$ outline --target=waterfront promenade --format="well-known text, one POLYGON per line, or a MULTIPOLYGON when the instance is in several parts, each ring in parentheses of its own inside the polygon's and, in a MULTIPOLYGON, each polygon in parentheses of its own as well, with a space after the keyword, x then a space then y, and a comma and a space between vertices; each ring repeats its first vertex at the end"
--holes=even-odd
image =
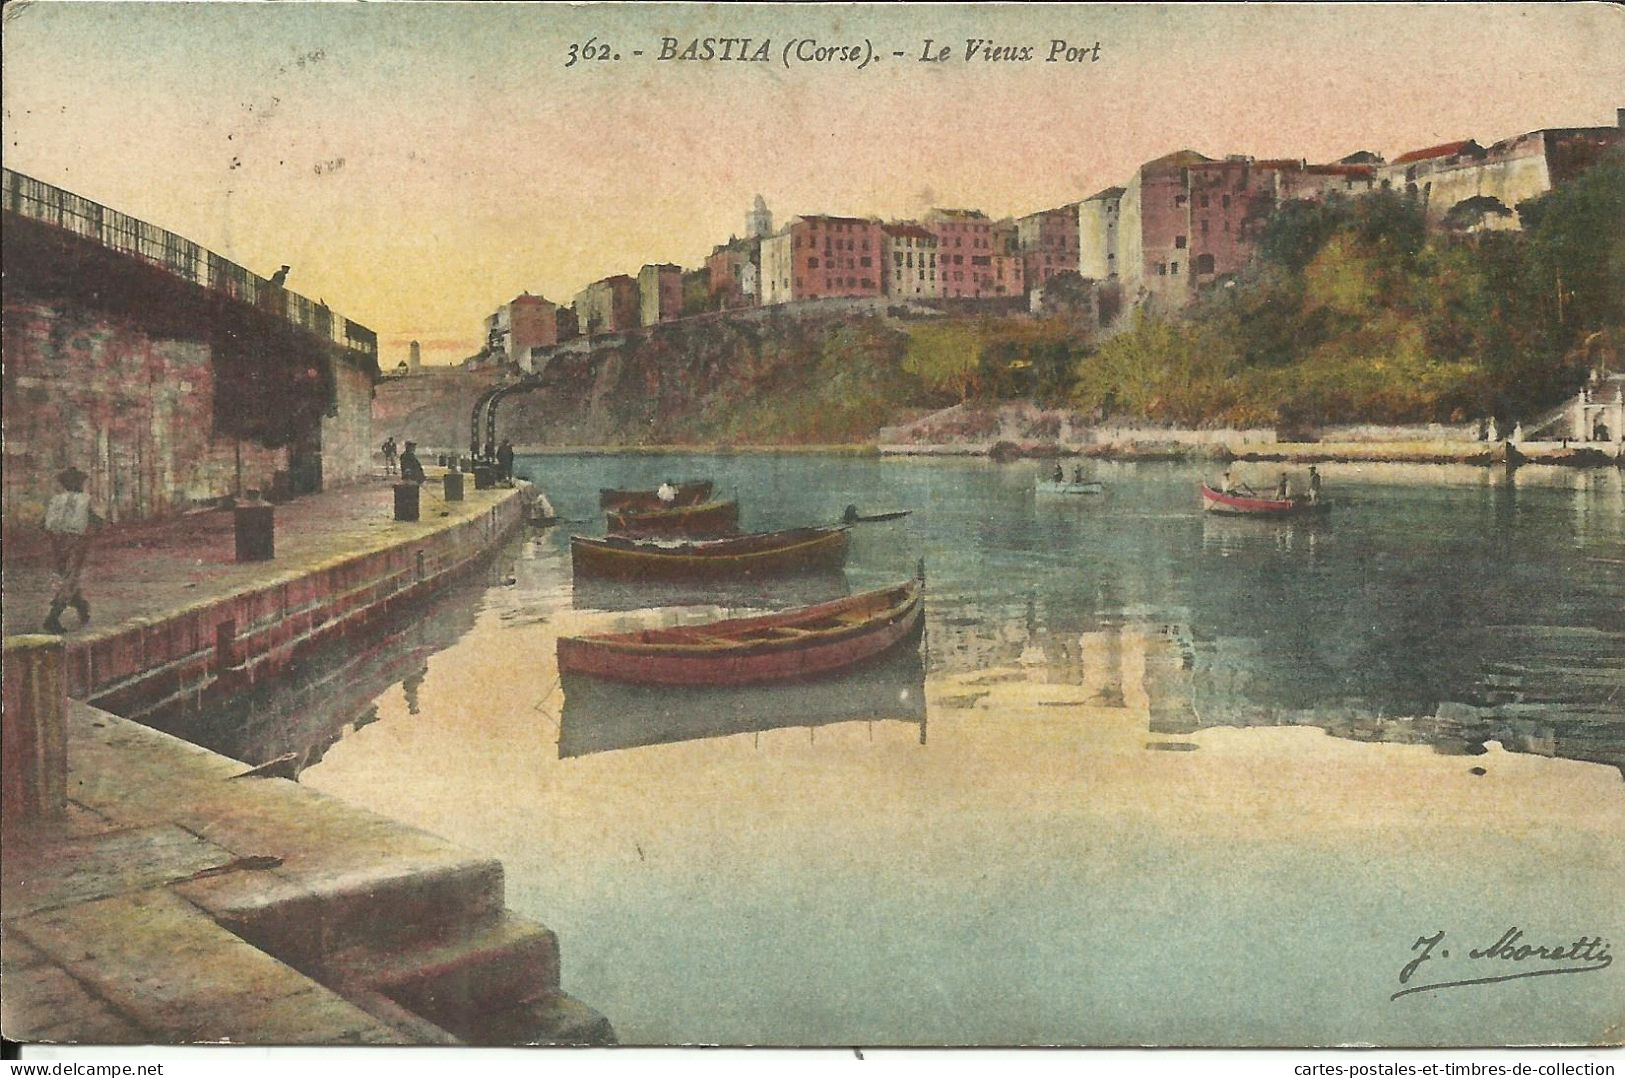
MULTIPOLYGON (((418 523, 394 521, 391 484, 380 476, 356 485, 292 500, 275 508, 275 557, 268 561, 236 563, 231 510, 210 510, 157 521, 112 525, 95 535, 83 574, 84 591, 92 606, 92 623, 78 630, 73 612, 64 615, 67 644, 105 638, 135 619, 148 619, 261 586, 274 579, 306 572, 334 558, 426 536, 453 519, 483 513, 512 490, 475 492, 469 475, 464 503, 444 503, 438 478, 422 486, 418 523)), ((3 629, 6 636, 39 632, 53 589, 45 534, 37 529, 9 537, 5 560, 3 629)))
MULTIPOLYGON (((530 487, 467 492, 464 502, 444 503, 437 478, 424 486, 420 521, 395 522, 390 484, 381 479, 278 506, 274 560, 236 563, 231 512, 218 511, 101 533, 84 575, 94 621, 60 640, 32 634, 49 596, 48 550, 40 543, 12 543, 4 575, 8 678, 48 651, 66 668, 53 682, 66 688, 66 805, 31 819, 7 812, 3 882, 4 1034, 13 1040, 103 1043, 601 1043, 614 1037, 603 1018, 561 992, 558 940, 548 928, 506 912, 501 862, 277 778, 242 777, 245 765, 84 703, 86 686, 116 697, 156 683, 152 671, 187 667, 189 649, 204 655, 192 701, 208 708, 212 690, 234 690, 244 669, 271 676, 295 663, 301 647, 367 630, 374 611, 421 596, 483 558, 523 520, 530 487), (247 609, 246 634, 222 648, 226 635, 205 633, 206 622, 247 609)), ((7 738, 20 718, 7 691, 7 738)))

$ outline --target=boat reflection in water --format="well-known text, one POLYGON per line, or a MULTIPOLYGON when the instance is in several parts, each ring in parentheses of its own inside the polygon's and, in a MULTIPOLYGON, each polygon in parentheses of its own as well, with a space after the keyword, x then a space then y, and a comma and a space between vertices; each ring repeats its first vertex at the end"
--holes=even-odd
POLYGON ((1309 515, 1276 517, 1210 513, 1203 513, 1202 519, 1203 550, 1228 553, 1251 547, 1271 546, 1285 551, 1300 547, 1312 552, 1328 541, 1333 533, 1330 517, 1326 515, 1309 515))
POLYGON ((560 759, 616 750, 804 726, 809 728, 851 721, 895 721, 918 724, 921 745, 926 741, 925 673, 917 630, 911 638, 874 660, 833 677, 774 685, 736 688, 642 686, 571 674, 562 675, 564 700, 559 729, 560 759))
POLYGON ((805 572, 767 578, 731 580, 617 580, 578 575, 573 581, 572 604, 575 609, 620 612, 668 607, 705 606, 727 609, 773 610, 808 606, 847 596, 851 592, 843 570, 805 572))

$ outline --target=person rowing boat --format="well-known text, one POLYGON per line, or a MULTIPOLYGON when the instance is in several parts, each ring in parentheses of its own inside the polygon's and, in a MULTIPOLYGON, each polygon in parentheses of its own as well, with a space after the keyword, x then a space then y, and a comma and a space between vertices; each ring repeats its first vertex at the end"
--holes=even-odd
POLYGON ((1219 489, 1221 493, 1230 494, 1237 494, 1249 497, 1256 497, 1256 491, 1247 484, 1235 482, 1232 478, 1231 472, 1227 469, 1222 475, 1219 489))

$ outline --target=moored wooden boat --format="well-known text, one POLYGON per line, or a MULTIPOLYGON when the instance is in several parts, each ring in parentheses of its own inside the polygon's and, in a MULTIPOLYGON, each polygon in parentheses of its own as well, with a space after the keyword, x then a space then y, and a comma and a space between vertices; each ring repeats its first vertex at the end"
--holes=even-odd
POLYGON ((690 480, 677 484, 675 497, 669 505, 661 501, 656 490, 641 490, 600 488, 600 507, 607 510, 616 509, 657 509, 700 504, 708 500, 713 490, 713 481, 708 480, 690 480))
POLYGON ((1313 502, 1307 496, 1295 496, 1286 500, 1218 491, 1203 483, 1201 489, 1204 511, 1226 515, 1274 517, 1322 514, 1330 510, 1332 504, 1324 498, 1313 502))
POLYGON ((848 546, 847 528, 838 525, 742 535, 712 540, 666 541, 620 536, 597 538, 571 536, 572 567, 577 574, 630 579, 744 578, 819 569, 837 569, 845 562, 848 546))
POLYGON ((577 610, 612 611, 640 611, 676 607, 712 607, 727 611, 771 611, 833 600, 853 593, 842 568, 809 568, 791 573, 766 573, 735 576, 723 575, 625 578, 581 572, 574 575, 571 591, 572 607, 577 610))
POLYGON ((1039 495, 1052 496, 1069 496, 1097 495, 1105 493, 1105 483, 1098 481, 1070 481, 1038 480, 1036 491, 1039 495))
POLYGON ((906 640, 918 638, 916 631, 923 616, 923 581, 915 580, 896 586, 777 614, 719 621, 701 625, 559 638, 557 651, 560 674, 581 674, 637 684, 728 686, 802 679, 833 673, 882 654, 906 640))
POLYGON ((607 530, 613 534, 641 537, 686 536, 706 538, 723 536, 738 532, 738 503, 734 501, 710 501, 694 505, 650 510, 626 509, 607 511, 607 530))
POLYGON ((825 677, 760 685, 730 686, 672 686, 623 683, 585 675, 562 673, 563 704, 559 713, 558 750, 560 758, 680 742, 860 721, 917 726, 919 742, 925 742, 927 720, 924 661, 920 647, 906 638, 883 654, 825 677))

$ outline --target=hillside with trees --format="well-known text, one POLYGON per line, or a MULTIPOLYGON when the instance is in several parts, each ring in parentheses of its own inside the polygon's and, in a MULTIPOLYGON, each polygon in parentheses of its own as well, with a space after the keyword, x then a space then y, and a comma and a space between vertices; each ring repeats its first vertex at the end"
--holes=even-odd
POLYGON ((1115 294, 1088 299, 1066 274, 1052 282, 1059 309, 1044 317, 899 317, 831 311, 686 321, 632 333, 606 352, 557 355, 548 368, 554 392, 511 397, 503 419, 517 440, 561 444, 828 444, 872 441, 881 427, 948 405, 1027 400, 1097 418, 1173 425, 1299 428, 1338 423, 1460 423, 1493 416, 1503 427, 1532 418, 1573 392, 1599 358, 1625 367, 1625 156, 1616 154, 1574 182, 1518 207, 1522 231, 1480 230, 1504 212, 1498 205, 1457 207, 1442 231, 1428 231, 1418 206, 1395 193, 1285 203, 1262 226, 1258 257, 1247 272, 1177 311, 1130 310, 1106 333, 1097 314, 1115 312, 1115 294))
POLYGON ((1469 231, 1483 216, 1463 212, 1452 221, 1458 229, 1428 234, 1417 206, 1389 192, 1357 199, 1286 203, 1266 223, 1255 267, 1232 285, 1215 290, 1178 315, 1135 314, 1129 327, 1077 361, 1067 399, 1076 408, 1104 417, 1125 415, 1181 425, 1460 422, 1491 415, 1504 424, 1532 417, 1575 390, 1599 355, 1625 356, 1625 159, 1617 154, 1573 183, 1517 207, 1524 231, 1469 231))

